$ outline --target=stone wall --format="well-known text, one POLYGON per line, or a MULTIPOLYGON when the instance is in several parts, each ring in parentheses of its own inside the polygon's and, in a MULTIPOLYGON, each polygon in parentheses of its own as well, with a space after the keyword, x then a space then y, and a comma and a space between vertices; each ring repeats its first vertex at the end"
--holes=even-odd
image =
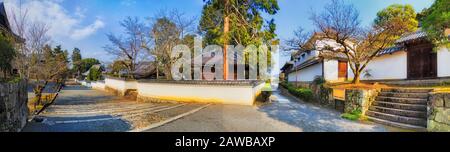
POLYGON ((24 79, 18 83, 0 83, 0 132, 20 132, 22 128, 26 125, 28 117, 28 109, 27 104, 28 100, 27 91, 27 83, 24 79))
POLYGON ((430 100, 428 104, 428 128, 427 126, 428 131, 439 132, 450 132, 450 93, 431 93, 430 98, 430 100))
POLYGON ((310 88, 313 92, 314 100, 315 101, 319 102, 320 105, 323 105, 329 107, 335 107, 335 100, 333 96, 333 89, 325 86, 322 84, 318 85, 312 84, 311 83, 310 88))
POLYGON ((371 105, 375 100, 381 90, 375 89, 346 89, 345 94, 346 100, 344 103, 344 112, 349 113, 355 110, 361 110, 363 116, 367 112, 371 105))

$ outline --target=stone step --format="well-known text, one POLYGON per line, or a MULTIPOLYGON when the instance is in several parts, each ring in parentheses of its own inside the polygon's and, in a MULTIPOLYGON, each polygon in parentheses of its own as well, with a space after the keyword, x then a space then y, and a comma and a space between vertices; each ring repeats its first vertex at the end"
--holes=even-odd
POLYGON ((367 117, 368 116, 373 117, 380 119, 396 122, 401 123, 413 125, 425 127, 427 126, 427 122, 426 119, 422 119, 418 118, 408 117, 396 115, 384 113, 373 111, 370 110, 366 112, 367 117))
POLYGON ((428 99, 429 94, 427 93, 405 93, 389 92, 382 92, 378 95, 381 96, 389 97, 406 98, 415 98, 424 99, 428 99))
POLYGON ((428 113, 419 111, 406 110, 390 108, 377 106, 371 106, 369 109, 373 111, 390 114, 396 115, 409 117, 420 118, 426 119, 428 113))
POLYGON ((376 101, 378 101, 393 102, 398 103, 411 104, 415 104, 426 105, 428 100, 426 99, 409 98, 403 98, 391 97, 379 96, 376 99, 376 101))
POLYGON ((413 125, 407 124, 385 120, 373 117, 368 116, 368 120, 372 121, 377 123, 386 125, 400 128, 409 129, 417 131, 421 131, 425 132, 426 130, 426 128, 425 127, 413 125))
POLYGON ((432 91, 432 89, 414 89, 398 88, 389 88, 387 89, 383 89, 380 91, 384 92, 388 92, 403 93, 428 93, 432 91))
POLYGON ((391 108, 397 109, 410 110, 426 112, 427 111, 427 107, 426 105, 410 104, 406 104, 390 102, 379 101, 375 101, 374 103, 373 101, 373 106, 377 106, 391 108))

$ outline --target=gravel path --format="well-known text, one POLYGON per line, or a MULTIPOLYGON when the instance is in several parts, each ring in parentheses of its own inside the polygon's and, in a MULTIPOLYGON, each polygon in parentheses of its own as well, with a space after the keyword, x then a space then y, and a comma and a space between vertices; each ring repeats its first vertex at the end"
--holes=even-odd
POLYGON ((286 97, 276 92, 274 95, 276 102, 266 105, 257 107, 253 106, 217 105, 210 106, 198 112, 162 126, 154 129, 146 130, 150 132, 170 132, 174 131, 191 132, 273 132, 383 132, 389 130, 382 125, 370 124, 364 124, 347 120, 340 118, 340 114, 337 112, 305 103, 294 102, 294 100, 286 97))
POLYGON ((54 105, 51 106, 39 116, 45 121, 39 122, 29 122, 23 130, 25 132, 123 132, 141 128, 171 118, 202 106, 201 104, 191 104, 155 103, 140 103, 117 97, 114 95, 80 86, 68 86, 61 92, 61 96, 56 100, 54 105))

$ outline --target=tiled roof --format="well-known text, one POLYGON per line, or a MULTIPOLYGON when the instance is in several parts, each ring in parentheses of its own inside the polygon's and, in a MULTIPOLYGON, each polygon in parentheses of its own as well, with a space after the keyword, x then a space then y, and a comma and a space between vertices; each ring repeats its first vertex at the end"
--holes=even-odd
POLYGON ((397 46, 399 45, 392 47, 391 47, 381 51, 377 54, 377 56, 381 56, 383 55, 390 54, 394 53, 398 51, 404 50, 404 47, 402 46, 397 46))
POLYGON ((417 39, 426 37, 427 36, 426 32, 422 31, 423 30, 419 30, 413 33, 407 34, 403 36, 395 42, 397 43, 401 43, 417 39))
POLYGON ((323 60, 319 58, 313 58, 299 65, 294 67, 293 70, 296 71, 301 70, 316 64, 320 63, 323 60))

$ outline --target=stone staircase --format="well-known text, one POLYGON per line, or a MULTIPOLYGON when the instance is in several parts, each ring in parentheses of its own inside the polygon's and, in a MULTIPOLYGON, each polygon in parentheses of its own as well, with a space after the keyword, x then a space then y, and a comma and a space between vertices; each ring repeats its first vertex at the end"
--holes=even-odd
POLYGON ((427 124, 427 105, 429 93, 433 90, 429 89, 405 89, 398 88, 394 89, 383 89, 379 95, 366 113, 368 119, 374 122, 396 127, 415 130, 422 131, 426 130, 427 124))

